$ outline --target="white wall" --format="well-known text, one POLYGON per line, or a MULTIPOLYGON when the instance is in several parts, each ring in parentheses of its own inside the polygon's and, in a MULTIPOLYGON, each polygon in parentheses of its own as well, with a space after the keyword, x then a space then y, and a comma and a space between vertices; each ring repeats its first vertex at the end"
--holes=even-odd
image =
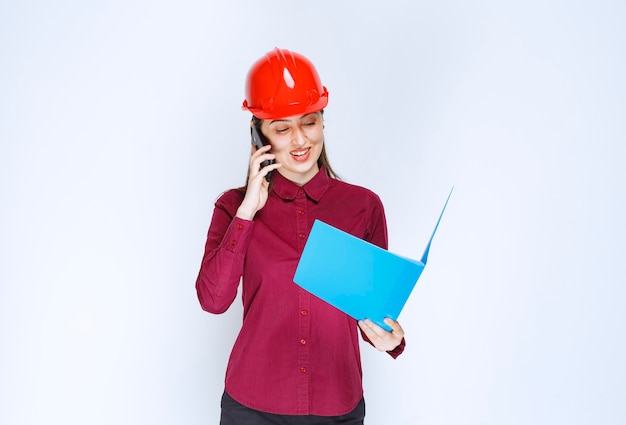
POLYGON ((193 290, 213 203, 222 190, 243 183, 248 152, 248 114, 240 111, 245 74, 254 60, 275 46, 297 50, 314 60, 331 95, 326 117, 327 144, 334 165, 347 180, 375 189, 386 204, 392 251, 419 258, 449 187, 456 189, 432 248, 429 263, 400 319, 408 335, 407 352, 396 361, 363 346, 368 424, 623 424, 626 420, 626 292, 620 260, 624 253, 625 109, 625 5, 617 1, 392 1, 286 1, 39 1, 0 3, 0 424, 216 424, 226 360, 240 322, 240 302, 222 317, 201 312, 193 290))

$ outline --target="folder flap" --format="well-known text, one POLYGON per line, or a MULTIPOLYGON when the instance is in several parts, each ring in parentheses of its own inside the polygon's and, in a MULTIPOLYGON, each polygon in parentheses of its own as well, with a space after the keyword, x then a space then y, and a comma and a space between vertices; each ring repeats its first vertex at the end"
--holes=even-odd
POLYGON ((425 265, 427 261, 428 256, 431 244, 436 232, 449 200, 454 189, 454 187, 452 187, 437 221, 435 227, 426 247, 422 257, 421 262, 425 265))

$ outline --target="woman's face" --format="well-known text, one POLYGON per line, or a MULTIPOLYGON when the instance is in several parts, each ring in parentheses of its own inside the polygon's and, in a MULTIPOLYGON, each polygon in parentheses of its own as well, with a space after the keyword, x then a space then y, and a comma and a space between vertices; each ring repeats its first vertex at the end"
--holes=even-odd
POLYGON ((272 147, 271 151, 276 157, 276 161, 282 165, 277 171, 286 178, 298 184, 303 185, 313 178, 319 170, 318 162, 323 146, 323 114, 319 111, 314 113, 271 120, 263 120, 261 128, 262 132, 269 141, 272 147))

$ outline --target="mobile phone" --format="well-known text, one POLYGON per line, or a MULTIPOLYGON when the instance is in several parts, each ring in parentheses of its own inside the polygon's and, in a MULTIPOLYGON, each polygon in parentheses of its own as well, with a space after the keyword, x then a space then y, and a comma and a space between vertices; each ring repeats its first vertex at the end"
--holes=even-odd
MULTIPOLYGON (((257 149, 269 144, 269 143, 261 133, 256 127, 252 126, 251 129, 251 141, 252 145, 256 147, 257 149)), ((261 163, 260 168, 267 166, 274 163, 274 160, 266 160, 261 163)), ((269 172, 265 177, 268 182, 271 181, 272 176, 272 172, 269 172)))

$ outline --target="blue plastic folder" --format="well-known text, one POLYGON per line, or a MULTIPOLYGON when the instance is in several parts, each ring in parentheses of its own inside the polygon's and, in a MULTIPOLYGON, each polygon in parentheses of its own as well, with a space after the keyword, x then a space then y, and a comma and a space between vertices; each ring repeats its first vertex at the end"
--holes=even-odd
POLYGON ((296 284, 354 318, 360 320, 367 318, 387 330, 392 330, 382 321, 386 317, 396 320, 409 297, 426 264, 431 244, 452 192, 450 192, 420 262, 397 255, 342 231, 319 220, 315 221, 307 241, 293 279, 296 284))

